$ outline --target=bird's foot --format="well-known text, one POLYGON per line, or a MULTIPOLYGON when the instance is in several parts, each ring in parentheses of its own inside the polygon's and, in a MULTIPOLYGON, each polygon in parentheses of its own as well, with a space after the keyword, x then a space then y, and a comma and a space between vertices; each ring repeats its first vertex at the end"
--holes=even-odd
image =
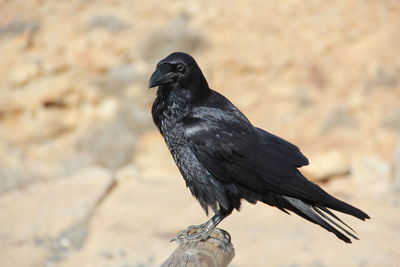
POLYGON ((204 240, 206 240, 209 236, 211 231, 207 228, 207 223, 203 223, 205 224, 198 225, 194 225, 190 226, 183 230, 178 233, 175 238, 171 239, 170 242, 176 241, 178 244, 182 244, 194 242, 198 242, 204 240))
POLYGON ((231 237, 229 233, 222 229, 217 228, 213 229, 208 229, 206 222, 205 224, 197 225, 190 226, 184 230, 179 232, 176 237, 171 240, 170 242, 176 241, 179 244, 193 243, 196 242, 205 241, 210 242, 221 248, 225 249, 229 245, 231 241, 231 237))
POLYGON ((213 243, 215 245, 220 248, 225 252, 231 242, 231 238, 230 234, 226 231, 222 229, 218 228, 215 228, 213 232, 210 235, 207 240, 207 242, 213 243))
POLYGON ((231 243, 231 236, 228 232, 224 230, 216 227, 214 231, 218 233, 219 237, 214 237, 211 235, 210 234, 210 238, 213 238, 221 241, 227 245, 231 243))

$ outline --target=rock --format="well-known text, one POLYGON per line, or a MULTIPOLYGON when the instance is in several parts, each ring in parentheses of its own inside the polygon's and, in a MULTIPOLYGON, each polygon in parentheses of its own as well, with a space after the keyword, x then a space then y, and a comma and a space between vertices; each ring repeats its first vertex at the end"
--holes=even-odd
POLYGON ((354 159, 351 164, 351 178, 360 183, 368 183, 375 182, 381 180, 385 180, 387 181, 390 175, 390 163, 378 156, 374 155, 366 155, 359 158, 354 159))
POLYGON ((41 71, 40 67, 39 63, 40 64, 38 60, 30 59, 26 59, 20 62, 19 62, 13 66, 9 74, 8 78, 11 85, 16 86, 20 86, 24 84, 25 84, 35 78, 38 77, 41 71))
POLYGON ((349 159, 344 152, 339 151, 335 150, 330 151, 312 155, 309 157, 310 165, 306 166, 301 169, 309 179, 316 181, 321 181, 348 174, 350 170, 350 163, 349 159))
POLYGON ((45 183, 34 185, 25 189, 17 190, 4 195, 0 199, 0 208, 6 215, 0 221, 0 235, 3 241, 21 241, 30 240, 38 236, 53 236, 59 233, 75 222, 81 220, 89 215, 92 211, 100 197, 104 194, 112 181, 111 174, 104 169, 92 167, 84 170, 70 177, 66 177, 49 183, 45 183))
POLYGON ((0 112, 3 116, 1 121, 0 134, 4 134, 10 141, 18 143, 27 142, 34 140, 36 142, 41 139, 51 137, 64 132, 70 129, 74 129, 78 124, 83 124, 88 121, 98 117, 97 107, 101 102, 101 97, 97 91, 90 85, 73 81, 73 75, 67 74, 65 75, 56 75, 51 77, 42 77, 37 79, 18 90, 8 90, 3 93, 0 99, 0 112))
POLYGON ((41 26, 40 22, 36 20, 28 21, 16 20, 8 23, 4 25, 0 26, 0 37, 12 37, 25 33, 34 32, 39 30, 41 26))
POLYGON ((138 108, 134 100, 130 96, 125 99, 120 101, 101 101, 104 103, 111 102, 106 105, 104 104, 97 108, 98 115, 102 114, 101 111, 106 114, 112 113, 107 121, 98 124, 88 129, 76 139, 75 146, 78 152, 86 155, 91 159, 92 163, 100 165, 113 170, 116 170, 130 163, 132 159, 138 137, 142 133, 149 129, 150 114, 138 108))
POLYGON ((115 170, 129 163, 131 159, 137 137, 136 133, 131 131, 121 120, 117 120, 97 125, 89 130, 81 137, 77 140, 75 144, 77 151, 87 155, 93 163, 115 170))
POLYGON ((129 166, 118 172, 116 176, 118 184, 112 193, 96 212, 90 224, 90 234, 81 250, 70 255, 68 259, 61 263, 59 267, 76 266, 103 266, 107 263, 111 266, 158 266, 174 248, 175 244, 169 244, 168 240, 174 236, 177 224, 171 212, 179 210, 182 214, 190 215, 178 207, 187 204, 191 194, 174 194, 178 188, 184 190, 183 180, 178 177, 169 178, 164 175, 157 178, 142 177, 140 172, 134 166, 129 166), (170 203, 179 205, 167 210, 168 205, 159 205, 168 198, 170 203), (169 180, 169 183, 163 183, 162 178, 169 180))
POLYGON ((394 179, 395 189, 399 191, 400 191, 400 140, 399 140, 395 148, 394 155, 394 179))
POLYGON ((397 66, 388 66, 376 65, 371 67, 369 71, 368 76, 370 76, 365 83, 364 87, 366 92, 370 92, 374 90, 381 89, 393 89, 399 86, 400 80, 399 78, 400 70, 397 66))
POLYGON ((0 100, 0 113, 8 113, 21 111, 38 109, 47 102, 56 102, 72 91, 71 88, 74 87, 70 76, 60 75, 59 76, 45 77, 40 78, 29 84, 16 90, 8 90, 2 93, 2 97, 0 100))
POLYGON ((343 105, 338 105, 333 108, 327 116, 323 119, 319 130, 321 134, 324 134, 333 130, 340 128, 348 128, 353 129, 357 127, 357 121, 350 116, 352 115, 350 115, 347 107, 343 105))
POLYGON ((86 28, 89 30, 98 29, 102 29, 107 30, 114 33, 119 32, 128 28, 129 26, 126 22, 122 21, 121 18, 111 14, 108 14, 104 15, 96 15, 92 17, 88 20, 86 24, 86 28))
POLYGON ((114 118, 115 118, 118 111, 119 105, 119 104, 118 100, 112 97, 105 97, 107 98, 103 98, 103 100, 99 104, 97 108, 98 118, 105 121, 110 121, 114 118))
MULTIPOLYGON (((178 170, 164 141, 159 132, 153 131, 153 132, 143 135, 138 141, 133 161, 139 170, 142 178, 147 180, 158 179, 162 179, 161 181, 166 182, 171 180, 173 181, 176 179, 181 179, 181 176, 178 170), (157 168, 153 168, 156 161, 157 163, 157 168)), ((160 180, 156 181, 160 182, 160 180)))
POLYGON ((133 161, 135 165, 131 165, 119 170, 116 175, 117 184, 112 193, 97 210, 90 224, 90 234, 82 249, 69 257, 60 267, 78 266, 103 266, 105 262, 113 266, 154 266, 160 265, 174 249, 175 245, 168 242, 180 229, 176 228, 182 223, 176 221, 175 215, 170 216, 179 209, 179 214, 188 218, 198 217, 199 221, 205 219, 202 212, 189 192, 185 187, 184 181, 175 165, 163 140, 158 132, 154 131, 142 136, 138 141, 133 161), (189 207, 196 207, 200 213, 192 215, 189 207), (168 199, 167 205, 159 205, 164 202, 168 199))
POLYGON ((386 113, 384 119, 383 117, 382 126, 383 126, 389 129, 400 131, 400 108, 398 108, 387 114, 386 113))
MULTIPOLYGON (((3 250, 9 251, 21 251, 20 257, 23 257, 25 251, 32 261, 32 265, 24 265, 27 266, 44 266, 43 260, 50 252, 55 253, 54 248, 49 245, 51 240, 56 239, 73 226, 89 218, 99 202, 105 194, 113 182, 111 175, 108 171, 95 167, 91 167, 84 170, 74 175, 51 182, 39 184, 19 190, 13 191, 0 197, 0 209, 2 210, 0 222, 0 243, 2 247, 2 253, 7 253, 0 258, 0 266, 23 266, 24 260, 18 258, 16 253, 8 253, 3 250), (41 264, 34 265, 35 261, 41 262, 41 264), (43 251, 43 248, 49 249, 49 251, 43 251), (22 264, 13 265, 18 262, 22 264)), ((65 244, 65 240, 60 242, 65 244)))
POLYGON ((0 193, 11 190, 16 188, 25 186, 42 180, 43 174, 40 170, 40 166, 33 166, 32 162, 28 161, 23 161, 19 156, 15 157, 11 151, 9 158, 6 158, 6 154, 0 153, 0 162, 1 160, 0 171, 1 175, 0 182, 0 193), (3 161, 5 157, 6 159, 3 161))
POLYGON ((108 94, 120 97, 123 97, 127 87, 132 85, 136 86, 140 86, 141 95, 144 95, 145 90, 147 87, 147 83, 149 78, 150 72, 154 66, 148 67, 150 66, 143 61, 139 61, 134 63, 125 63, 115 66, 108 71, 107 74, 97 81, 97 85, 101 88, 101 90, 108 94))
POLYGON ((123 89, 129 85, 136 80, 136 75, 137 73, 135 64, 121 64, 123 65, 116 66, 109 70, 106 77, 106 80, 102 82, 101 86, 102 90, 103 90, 110 94, 115 95, 121 95, 124 91, 123 89))
POLYGON ((69 67, 65 59, 61 57, 57 54, 56 55, 52 54, 47 56, 41 62, 41 70, 44 74, 48 75, 53 74, 60 74, 60 73, 68 71, 69 67))
POLYGON ((38 247, 32 244, 26 245, 27 244, 21 245, 5 245, 0 243, 2 248, 0 251, 0 266, 7 266, 30 267, 43 267, 46 260, 49 255, 49 251, 44 248, 38 247))
POLYGON ((146 36, 140 47, 141 56, 146 60, 152 62, 160 59, 173 52, 178 51, 194 52, 204 47, 205 43, 204 38, 200 32, 190 29, 189 25, 189 16, 185 14, 181 14, 174 19, 162 29, 158 29, 146 36))

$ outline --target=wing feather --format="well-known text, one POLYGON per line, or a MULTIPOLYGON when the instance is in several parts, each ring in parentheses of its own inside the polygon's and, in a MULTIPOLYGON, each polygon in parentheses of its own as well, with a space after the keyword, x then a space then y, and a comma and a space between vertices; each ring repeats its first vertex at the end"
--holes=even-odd
POLYGON ((195 117, 187 117, 184 121, 185 136, 192 150, 196 155, 201 163, 218 179, 228 183, 235 182, 257 191, 271 190, 280 193, 284 191, 291 196, 311 196, 313 192, 307 192, 308 188, 302 188, 290 182, 300 180, 297 167, 308 164, 308 160, 296 146, 278 137, 260 129, 253 127, 243 115, 243 118, 234 113, 223 112, 217 109, 202 107, 202 111, 196 111, 195 114, 202 114, 195 117))
POLYGON ((184 135, 191 149, 199 160, 215 178, 228 184, 233 183, 262 194, 269 191, 281 195, 296 198, 309 204, 323 206, 355 216, 363 220, 369 218, 367 214, 352 206, 331 196, 322 189, 305 178, 297 168, 308 164, 308 160, 296 146, 283 139, 251 125, 247 118, 237 110, 225 110, 209 107, 201 107, 183 120, 184 135))

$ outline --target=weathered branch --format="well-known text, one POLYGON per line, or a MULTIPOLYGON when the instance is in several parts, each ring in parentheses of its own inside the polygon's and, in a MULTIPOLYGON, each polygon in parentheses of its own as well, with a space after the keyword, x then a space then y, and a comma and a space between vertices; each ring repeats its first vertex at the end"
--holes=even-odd
POLYGON ((225 236, 214 230, 211 234, 211 239, 204 241, 192 243, 181 244, 172 254, 160 267, 223 267, 228 266, 228 265, 235 255, 233 245, 227 240, 225 236), (221 241, 227 244, 223 246, 218 245, 213 238, 221 241))

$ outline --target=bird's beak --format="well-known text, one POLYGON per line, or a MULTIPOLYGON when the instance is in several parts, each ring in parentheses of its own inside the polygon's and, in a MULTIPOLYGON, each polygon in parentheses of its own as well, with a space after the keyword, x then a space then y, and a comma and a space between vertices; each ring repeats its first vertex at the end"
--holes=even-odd
POLYGON ((173 82, 174 80, 174 74, 170 72, 166 73, 162 73, 158 67, 151 76, 149 82, 148 87, 149 85, 149 89, 154 87, 157 86, 173 82))

